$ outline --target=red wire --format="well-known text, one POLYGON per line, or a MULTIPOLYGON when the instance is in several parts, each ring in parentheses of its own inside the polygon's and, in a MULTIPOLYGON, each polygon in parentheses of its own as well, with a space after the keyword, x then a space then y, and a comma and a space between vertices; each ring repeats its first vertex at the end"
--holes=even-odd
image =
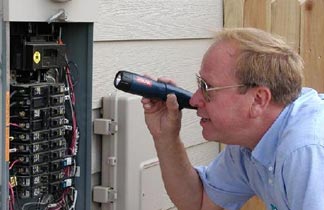
POLYGON ((77 127, 76 122, 76 116, 74 111, 73 110, 72 119, 72 139, 71 148, 73 155, 75 151, 76 141, 77 128, 75 127, 77 127))
POLYGON ((20 127, 18 124, 14 123, 10 123, 10 125, 16 127, 20 127))
POLYGON ((68 79, 68 83, 71 91, 70 92, 72 104, 75 105, 75 100, 74 89, 72 80, 70 70, 68 66, 66 67, 66 71, 68 79))
POLYGON ((18 162, 19 162, 21 161, 17 159, 16 161, 15 159, 14 163, 13 161, 11 165, 10 163, 9 170, 11 170, 12 169, 14 165, 18 162))
MULTIPOLYGON (((76 119, 76 115, 73 109, 72 112, 72 138, 70 148, 73 155, 75 152, 76 141, 77 135, 77 128, 76 119)), ((75 103, 75 96, 73 84, 69 67, 67 65, 66 70, 68 83, 70 90, 70 92, 71 102, 74 107, 75 103)), ((74 108, 73 106, 72 109, 74 108)))
POLYGON ((9 184, 10 196, 10 206, 9 204, 10 208, 11 209, 13 210, 14 207, 13 206, 15 202, 14 195, 13 187, 12 186, 10 182, 7 184, 9 184))

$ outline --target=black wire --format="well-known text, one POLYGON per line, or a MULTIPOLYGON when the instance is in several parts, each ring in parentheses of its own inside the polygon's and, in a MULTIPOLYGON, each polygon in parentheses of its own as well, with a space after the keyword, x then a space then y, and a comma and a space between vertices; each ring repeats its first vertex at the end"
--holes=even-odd
POLYGON ((20 199, 18 195, 18 191, 17 187, 14 187, 15 194, 14 192, 15 199, 14 208, 15 210, 15 203, 17 205, 18 209, 21 209, 22 207, 20 203, 20 199))
POLYGON ((10 93, 10 98, 14 96, 17 92, 15 89, 14 91, 12 91, 11 95, 10 93))
POLYGON ((41 202, 43 198, 44 194, 42 194, 40 198, 38 200, 38 209, 41 210, 40 206, 41 204, 41 202))
POLYGON ((79 72, 78 66, 75 62, 71 61, 68 62, 68 68, 69 66, 72 82, 74 87, 77 86, 77 85, 79 82, 80 77, 79 72), (75 68, 70 68, 73 66, 75 68), (76 73, 73 73, 74 72, 76 73))
POLYGON ((17 104, 18 103, 14 102, 10 104, 10 108, 11 107, 17 104))

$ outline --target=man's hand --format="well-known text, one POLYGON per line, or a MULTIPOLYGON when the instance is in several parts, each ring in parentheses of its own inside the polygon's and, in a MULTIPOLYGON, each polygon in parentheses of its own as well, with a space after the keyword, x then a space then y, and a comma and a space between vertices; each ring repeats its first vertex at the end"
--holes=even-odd
MULTIPOLYGON (((160 100, 154 99, 142 98, 141 102, 142 102, 144 110, 145 117, 145 121, 147 125, 149 130, 155 141, 158 141, 162 139, 167 140, 177 139, 178 138, 181 126, 181 119, 182 115, 180 110, 179 112, 179 105, 176 98, 175 94, 168 94, 166 102, 160 100)), ((173 84, 175 83, 168 79, 160 79, 160 81, 167 83, 173 84)))

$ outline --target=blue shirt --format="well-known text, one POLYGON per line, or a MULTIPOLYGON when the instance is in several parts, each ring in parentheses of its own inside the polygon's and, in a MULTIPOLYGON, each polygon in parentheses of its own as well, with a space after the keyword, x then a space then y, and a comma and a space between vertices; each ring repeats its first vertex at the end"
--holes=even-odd
POLYGON ((203 184, 205 190, 212 201, 226 209, 232 210, 239 209, 251 196, 256 195, 262 199, 269 210, 324 210, 324 102, 320 98, 315 90, 308 88, 303 88, 300 97, 286 107, 281 113, 273 124, 253 150, 234 145, 228 145, 210 165, 196 167, 203 184))

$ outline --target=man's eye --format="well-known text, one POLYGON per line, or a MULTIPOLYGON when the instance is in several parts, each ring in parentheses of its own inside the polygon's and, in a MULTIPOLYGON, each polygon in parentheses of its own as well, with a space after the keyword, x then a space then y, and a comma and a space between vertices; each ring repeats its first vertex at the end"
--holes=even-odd
POLYGON ((207 89, 212 87, 207 83, 205 83, 205 85, 207 89))

